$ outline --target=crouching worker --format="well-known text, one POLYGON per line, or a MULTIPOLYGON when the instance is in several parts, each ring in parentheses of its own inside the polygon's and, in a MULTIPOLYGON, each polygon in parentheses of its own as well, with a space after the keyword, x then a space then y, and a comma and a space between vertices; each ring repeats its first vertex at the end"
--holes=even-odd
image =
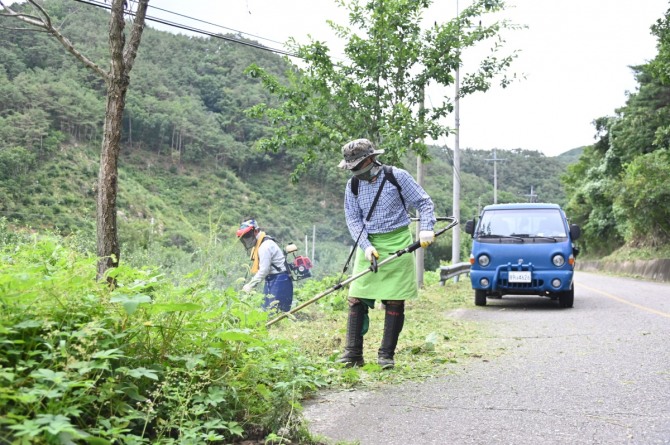
MULTIPOLYGON (((352 275, 358 274, 370 267, 373 258, 383 260, 413 243, 409 217, 406 205, 418 210, 420 215, 420 245, 425 248, 434 241, 434 206, 430 197, 406 170, 383 165, 375 158, 385 150, 377 150, 368 139, 357 139, 345 145, 342 149, 343 159, 338 166, 352 173, 345 190, 344 206, 346 222, 352 238, 358 243, 352 275)), ((375 300, 381 300, 385 307, 383 338, 379 349, 377 362, 384 369, 393 368, 395 351, 405 318, 405 301, 418 296, 414 255, 403 255, 387 263, 375 273, 365 274, 350 284, 348 298, 349 308, 345 352, 337 361, 348 366, 360 366, 364 365, 363 352, 363 337, 368 329, 368 309, 374 308, 375 300)))
POLYGON ((250 281, 243 286, 243 291, 249 293, 259 283, 264 281, 264 287, 263 292, 265 296, 262 309, 275 309, 285 312, 290 311, 293 298, 293 283, 288 271, 284 253, 275 240, 259 229, 258 225, 254 219, 248 219, 241 224, 236 234, 238 238, 242 243, 247 251, 251 251, 250 258, 252 263, 251 270, 253 276, 250 281))

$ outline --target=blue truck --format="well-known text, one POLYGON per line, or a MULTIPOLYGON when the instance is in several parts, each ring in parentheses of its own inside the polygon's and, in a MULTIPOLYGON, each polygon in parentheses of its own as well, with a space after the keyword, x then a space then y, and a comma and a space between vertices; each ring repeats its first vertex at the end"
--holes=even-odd
POLYGON ((574 242, 580 237, 580 226, 570 223, 560 205, 548 203, 516 203, 512 204, 495 204, 484 207, 478 219, 466 221, 465 230, 473 239, 470 261, 471 265, 470 274, 472 287, 475 293, 474 300, 476 306, 485 306, 488 298, 501 298, 505 295, 538 295, 557 300, 560 308, 574 307, 574 290, 573 279, 575 259, 578 252, 574 242))

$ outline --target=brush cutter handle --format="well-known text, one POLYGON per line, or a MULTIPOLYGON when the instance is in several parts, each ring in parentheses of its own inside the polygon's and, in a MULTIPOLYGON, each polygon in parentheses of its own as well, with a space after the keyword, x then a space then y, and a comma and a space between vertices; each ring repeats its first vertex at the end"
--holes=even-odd
MULTIPOLYGON (((451 223, 446 227, 434 233, 436 238, 448 230, 459 224, 458 220, 454 217, 440 217, 435 219, 439 221, 451 221, 451 223)), ((415 242, 402 250, 396 252, 396 256, 400 256, 405 253, 410 253, 415 251, 421 247, 419 239, 415 242)))
MULTIPOLYGON (((435 217, 436 221, 451 221, 455 218, 453 217, 435 217)), ((413 221, 418 221, 421 219, 417 217, 411 217, 410 220, 413 221)))

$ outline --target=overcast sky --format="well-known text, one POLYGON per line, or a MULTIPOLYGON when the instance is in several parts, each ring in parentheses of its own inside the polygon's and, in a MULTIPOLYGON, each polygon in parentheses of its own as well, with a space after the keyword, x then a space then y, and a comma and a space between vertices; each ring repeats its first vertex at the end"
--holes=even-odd
MULTIPOLYGON (((507 149, 521 148, 541 151, 548 156, 554 156, 580 146, 593 144, 595 131, 592 122, 595 118, 614 114, 615 109, 625 104, 627 91, 634 91, 637 86, 629 66, 647 62, 656 55, 656 42, 649 29, 669 8, 668 0, 508 0, 504 18, 529 28, 509 34, 507 38, 507 48, 521 51, 510 72, 524 74, 527 78, 504 89, 497 87, 488 92, 466 97, 460 101, 460 148, 507 149)), ((215 32, 241 31, 265 45, 279 48, 290 36, 305 44, 308 35, 329 43, 333 57, 340 59, 342 43, 336 39, 325 20, 332 20, 339 24, 348 25, 346 10, 337 7, 333 0, 151 0, 149 14, 215 32), (221 27, 186 20, 182 17, 168 15, 152 6, 210 22, 221 27)), ((471 3, 464 0, 437 0, 425 17, 431 21, 444 22, 454 17, 457 10, 471 3)), ((438 142, 453 148, 454 141, 451 137, 438 142)), ((440 91, 432 91, 434 104, 440 101, 440 91)), ((447 123, 454 126, 452 115, 447 123)))

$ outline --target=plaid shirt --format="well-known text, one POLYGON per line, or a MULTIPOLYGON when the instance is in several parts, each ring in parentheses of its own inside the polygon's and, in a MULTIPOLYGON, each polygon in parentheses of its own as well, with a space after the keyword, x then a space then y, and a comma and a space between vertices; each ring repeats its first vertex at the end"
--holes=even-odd
MULTIPOLYGON (((410 218, 400 198, 399 191, 394 185, 387 180, 369 222, 365 220, 385 174, 382 169, 375 181, 371 183, 367 181, 359 181, 358 195, 356 197, 351 190, 351 178, 347 183, 345 192, 344 207, 347 226, 354 241, 358 239, 360 248, 364 250, 371 245, 367 234, 387 233, 410 224, 410 218)), ((402 169, 392 167, 394 175, 402 190, 402 195, 408 208, 418 209, 420 216, 420 230, 432 230, 436 221, 434 214, 434 206, 430 197, 408 172, 402 169)))

